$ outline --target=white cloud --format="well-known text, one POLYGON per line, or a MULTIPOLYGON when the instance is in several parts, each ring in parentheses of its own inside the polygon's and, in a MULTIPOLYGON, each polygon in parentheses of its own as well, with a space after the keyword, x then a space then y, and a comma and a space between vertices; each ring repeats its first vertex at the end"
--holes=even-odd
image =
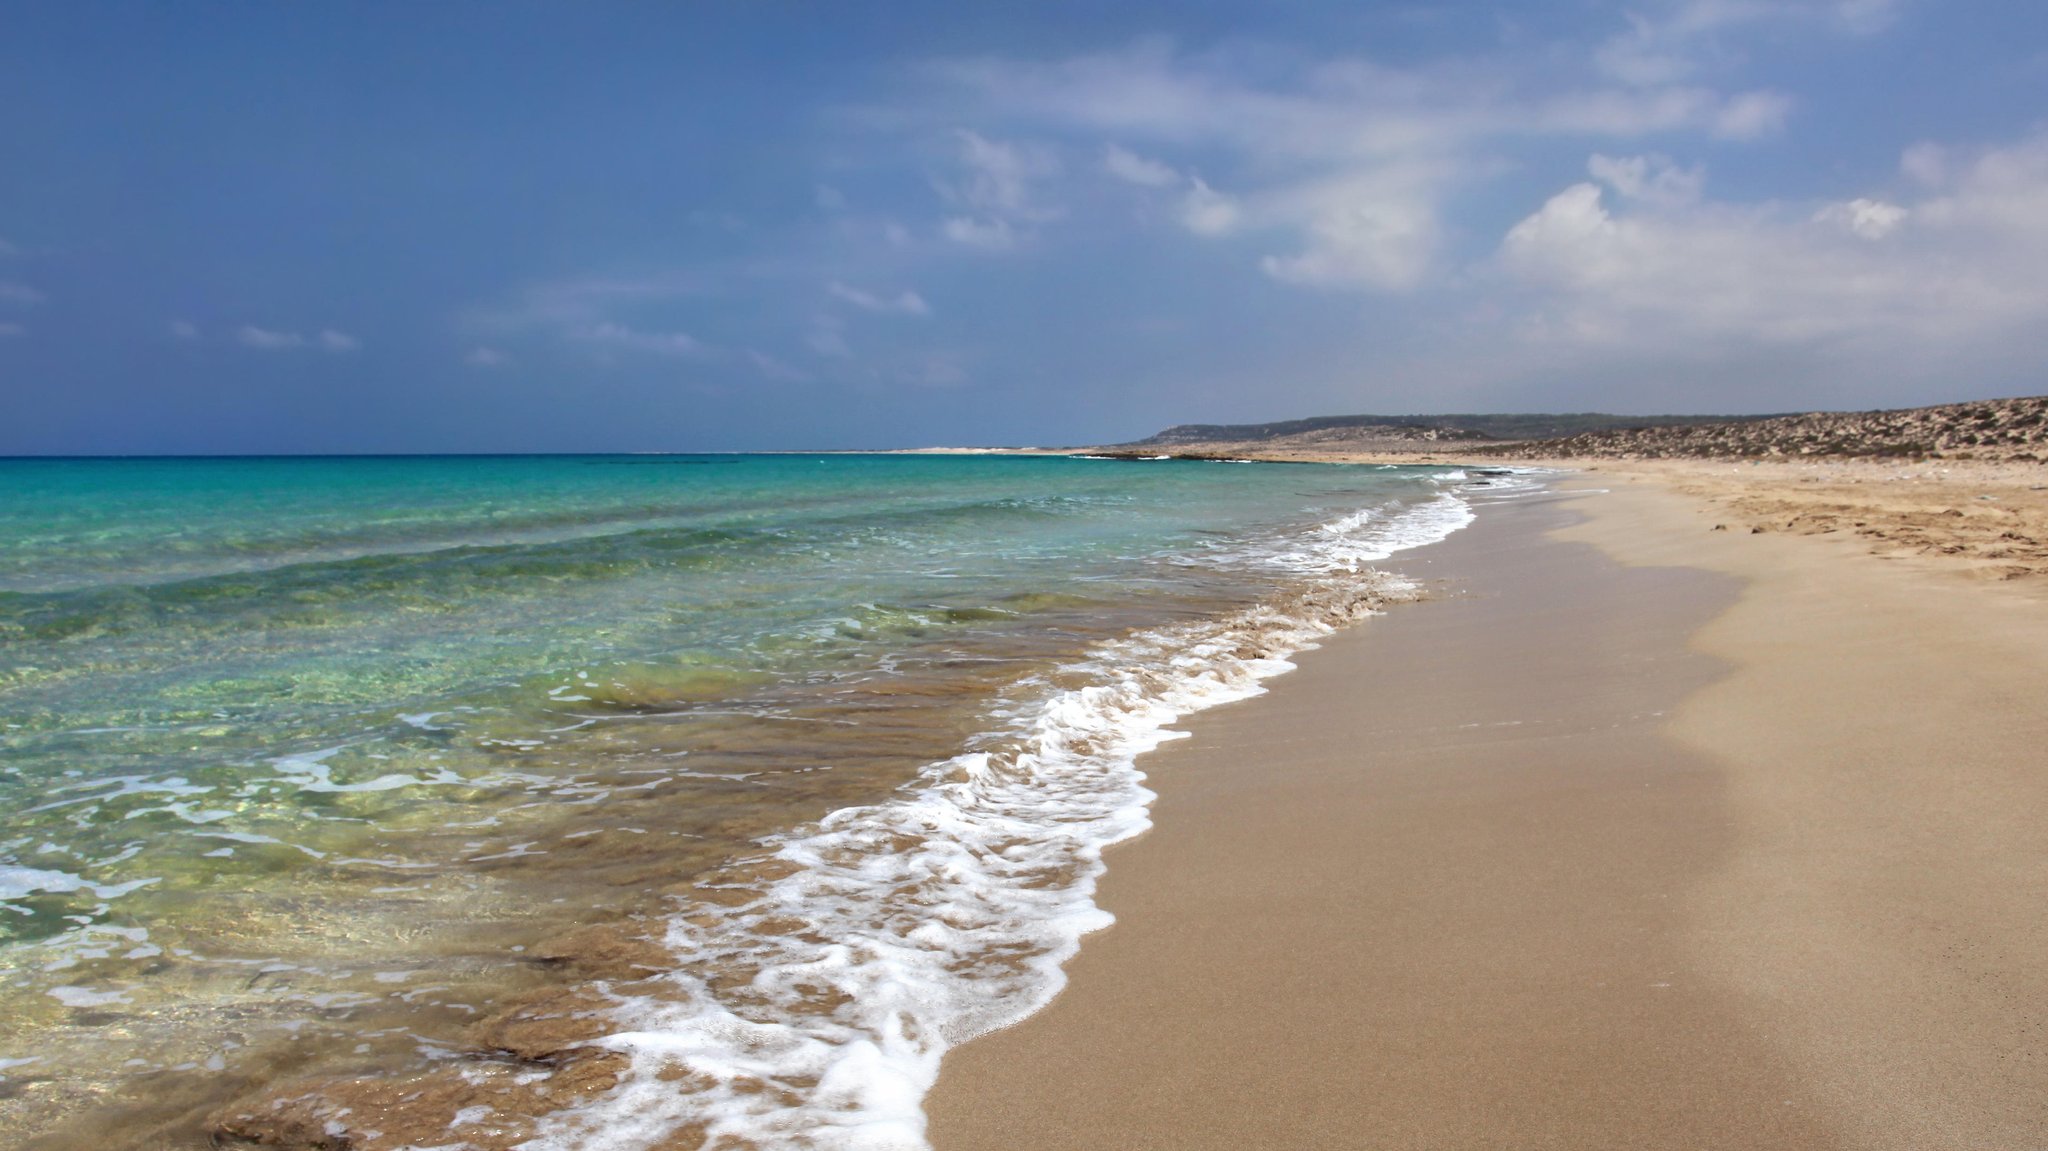
POLYGON ((1626 198, 1664 207, 1682 206, 1699 200, 1704 182, 1704 170, 1697 166, 1690 169, 1681 168, 1668 157, 1658 153, 1620 159, 1596 153, 1589 160, 1588 173, 1626 198))
POLYGON ((695 357, 707 354, 709 349, 692 335, 678 331, 647 331, 612 321, 603 321, 573 330, 570 334, 576 340, 606 349, 627 351, 674 357, 695 357))
POLYGON ((967 205, 1004 218, 1045 219, 1058 213, 1038 203, 1035 184, 1058 174, 1060 166, 1054 154, 1042 147, 990 140, 973 131, 961 130, 956 133, 961 146, 961 160, 967 174, 954 188, 967 205))
POLYGON ((261 350, 283 350, 305 347, 306 340, 302 333, 268 330, 254 325, 245 325, 237 330, 235 339, 244 346, 261 350))
POLYGON ((44 302, 47 297, 43 292, 21 283, 0 281, 0 304, 19 306, 31 306, 44 302))
POLYGON ((1696 70, 1696 64, 1683 45, 1687 35, 1637 14, 1628 14, 1628 31, 1617 34, 1597 49, 1593 57, 1599 68, 1608 76, 1625 84, 1642 87, 1671 84, 1684 80, 1696 70))
POLYGON ((956 179, 938 184, 942 195, 965 210, 944 220, 942 233, 957 243, 992 251, 1012 249, 1020 237, 1020 226, 1058 219, 1062 210, 1043 201, 1038 187, 1061 171, 1056 155, 1042 146, 993 140, 973 131, 955 130, 954 137, 959 146, 958 161, 962 171, 956 179))
POLYGON ((930 315, 930 309, 926 301, 915 291, 906 290, 893 297, 887 298, 857 289, 836 281, 828 284, 828 290, 831 295, 866 311, 881 314, 897 314, 923 317, 930 315))
POLYGON ((1180 219, 1184 226, 1196 234, 1208 236, 1224 235, 1236 229, 1242 217, 1242 208, 1234 197, 1215 190, 1199 177, 1190 177, 1191 187, 1181 200, 1180 219))
POLYGON ((23 324, 11 322, 0 322, 0 339, 11 339, 25 336, 28 330, 23 324))
POLYGON ((503 304, 474 310, 462 318, 467 335, 495 349, 500 341, 543 337, 609 362, 621 354, 715 359, 724 353, 676 326, 673 314, 682 302, 718 294, 713 282, 697 272, 638 277, 586 277, 528 285, 503 304))
POLYGON ((1148 159, 1110 142, 1104 147, 1103 170, 1121 181, 1141 186, 1156 188, 1174 186, 1181 182, 1181 176, 1175 169, 1163 163, 1148 159))
POLYGON ((1399 292, 1417 287, 1428 273, 1440 239, 1440 226, 1427 173, 1390 171, 1360 174, 1293 190, 1269 209, 1282 218, 1306 220, 1307 246, 1301 253, 1286 257, 1267 256, 1261 266, 1270 275, 1282 281, 1322 287, 1362 287, 1399 292))
MULTIPOLYGON (((922 73, 944 89, 931 103, 950 117, 972 115, 1007 132, 1048 134, 1099 153, 1101 169, 1115 179, 1146 189, 1182 189, 1170 210, 1196 236, 1269 235, 1274 246, 1259 264, 1269 275, 1296 284, 1402 293, 1444 280, 1451 236, 1443 221, 1451 200, 1514 169, 1513 156, 1544 140, 1719 139, 1749 141, 1783 130, 1795 105, 1784 92, 1723 86, 1735 36, 1772 34, 1795 22, 1817 31, 1832 28, 1839 0, 1649 0, 1648 11, 1603 43, 1391 67, 1356 58, 1275 60, 1273 49, 1227 48, 1192 55, 1157 39, 1117 51, 1038 61, 985 57, 937 62, 922 73), (1153 157, 1152 148, 1196 149, 1228 195, 1153 157)), ((958 207, 940 228, 954 242, 993 250, 1017 246, 1035 221, 1022 207, 1045 204, 1058 166, 1027 163, 1015 147, 975 133, 958 133, 965 163, 981 175, 947 195, 958 207)), ((1698 195, 1699 171, 1649 156, 1605 161, 1601 179, 1644 204, 1679 205, 1698 195)))
POLYGON ((1507 233, 1498 256, 1504 273, 1531 292, 1522 315, 1524 334, 1542 345, 1634 349, 1674 358, 1758 348, 1854 359, 1892 371, 1907 362, 1960 364, 2048 342, 2048 282, 2037 270, 2048 265, 2048 136, 1985 153, 1953 174, 1950 192, 1905 205, 1867 197, 1815 207, 1703 203, 1638 213, 1610 207, 1598 186, 1587 182, 1564 189, 1507 233))
POLYGON ((1175 216, 1187 230, 1201 236, 1221 236, 1236 230, 1244 218, 1243 206, 1237 197, 1218 191, 1198 175, 1186 175, 1166 164, 1147 158, 1114 143, 1104 145, 1103 170, 1118 180, 1140 187, 1162 189, 1186 186, 1175 208, 1175 216))
POLYGON ((197 325, 185 320, 172 320, 167 325, 167 331, 173 339, 186 342, 195 342, 201 339, 201 333, 197 325))
POLYGON ((1725 65, 1740 55, 1729 41, 1744 30, 1802 25, 1864 36, 1881 31, 1896 19, 1900 0, 1650 0, 1625 16, 1627 27, 1602 43, 1592 55, 1602 74, 1622 83, 1642 88, 1676 84, 1725 65))
POLYGON ((837 188, 824 184, 818 184, 814 190, 814 202, 821 209, 828 212, 839 212, 847 209, 848 203, 846 196, 837 188))
POLYGON ((966 217, 949 217, 942 222, 941 231, 946 238, 962 245, 993 251, 1008 251, 1017 245, 1017 233, 1005 220, 978 220, 966 217))
POLYGON ((245 324, 236 331, 235 338, 238 343, 249 348, 268 351, 315 348, 332 353, 351 352, 360 349, 360 342, 356 337, 331 329, 325 329, 310 339, 301 332, 272 330, 245 324))
POLYGON ((1728 101, 1714 117, 1712 133, 1716 138, 1739 141, 1752 140, 1781 132, 1792 108, 1792 99, 1780 93, 1767 91, 1741 93, 1728 101))
POLYGON ((1549 199, 1539 211, 1516 224, 1504 238, 1503 255, 1510 269, 1528 276, 1582 285, 1601 276, 1599 266, 1619 227, 1606 211, 1599 186, 1589 182, 1570 186, 1549 199))
POLYGON ((506 366, 511 363, 511 356, 491 346, 480 345, 471 349, 463 358, 464 362, 469 365, 482 368, 492 368, 506 366))
POLYGON ((1948 178, 1948 162, 1946 149, 1937 143, 1923 141, 1910 146, 1900 156, 1900 171, 1909 178, 1927 187, 1939 187, 1945 184, 1948 178))
POLYGON ((1910 213, 1906 209, 1897 205, 1865 198, 1859 198, 1843 203, 1827 205, 1814 215, 1814 219, 1819 222, 1835 223, 1866 239, 1882 239, 1898 229, 1910 213))
POLYGON ((1599 89, 1568 91, 1538 98, 1532 105, 1526 125, 1502 125, 1501 136, 1596 135, 1619 139, 1694 130, 1712 124, 1721 114, 1726 101, 1710 89, 1694 87, 1671 87, 1653 90, 1599 89))

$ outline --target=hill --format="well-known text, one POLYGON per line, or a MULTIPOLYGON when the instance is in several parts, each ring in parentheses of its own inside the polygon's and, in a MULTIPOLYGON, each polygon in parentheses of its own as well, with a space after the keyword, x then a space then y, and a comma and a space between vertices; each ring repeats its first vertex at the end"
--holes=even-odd
POLYGON ((1351 415, 1308 418, 1257 424, 1192 424, 1173 426, 1143 440, 1090 450, 1097 454, 1133 456, 1168 455, 1194 457, 1249 456, 1298 459, 1428 455, 1439 457, 1671 459, 1842 458, 1929 458, 2048 462, 2048 396, 1974 401, 1909 409, 1744 416, 1627 416, 1602 413, 1534 414, 1351 415))
POLYGON ((1191 424, 1174 426, 1123 447, 1168 448, 1193 444, 1290 442, 1302 444, 1362 440, 1386 440, 1428 442, 1549 440, 1620 427, 1662 427, 1745 421, 1766 418, 1755 416, 1621 416, 1602 413, 1543 414, 1474 414, 1406 415, 1367 415, 1326 416, 1256 424, 1191 424))
POLYGON ((1530 458, 1840 458, 1873 457, 1966 459, 2021 462, 2048 460, 2048 396, 1976 401, 1918 408, 1853 412, 1827 412, 1657 427, 1611 427, 1521 443, 1472 446, 1473 454, 1530 458))

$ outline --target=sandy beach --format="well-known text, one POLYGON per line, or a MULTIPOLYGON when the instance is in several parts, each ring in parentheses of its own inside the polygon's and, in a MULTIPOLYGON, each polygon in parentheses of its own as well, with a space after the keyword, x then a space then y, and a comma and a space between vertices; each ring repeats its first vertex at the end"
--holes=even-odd
POLYGON ((1184 739, 1144 761, 1158 798, 1153 832, 1112 852, 1099 900, 1119 921, 1084 944, 1067 989, 1044 1013, 951 1053, 929 1106, 936 1148, 1563 1147, 2026 1148, 2048 1133, 2048 819, 2047 612, 2029 580, 1984 580, 1984 564, 1882 560, 1858 532, 1754 531, 1731 522, 1729 501, 1644 470, 1581 475, 1568 499, 1489 507, 1477 526, 1394 566, 1439 583, 1436 601, 1394 610, 1304 656, 1268 696, 1195 717, 1184 739))

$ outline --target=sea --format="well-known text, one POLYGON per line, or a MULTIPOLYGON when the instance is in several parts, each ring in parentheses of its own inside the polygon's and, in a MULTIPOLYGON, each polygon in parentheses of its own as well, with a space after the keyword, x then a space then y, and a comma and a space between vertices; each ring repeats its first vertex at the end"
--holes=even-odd
POLYGON ((1082 937, 1111 923, 1092 898, 1106 848, 1148 828, 1144 759, 1190 713, 1257 694, 1293 652, 1423 589, 1373 565, 1470 524, 1476 494, 1531 482, 1502 470, 965 454, 0 460, 0 1143, 19 1147, 194 1148, 239 1140, 369 1148, 924 1148, 923 1100, 949 1047, 1023 1019, 1054 997, 1082 937))

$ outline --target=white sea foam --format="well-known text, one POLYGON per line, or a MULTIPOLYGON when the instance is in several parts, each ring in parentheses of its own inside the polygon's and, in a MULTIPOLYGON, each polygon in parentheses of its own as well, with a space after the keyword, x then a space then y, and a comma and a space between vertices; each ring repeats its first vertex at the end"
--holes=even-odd
POLYGON ((525 1147, 532 1151, 676 1144, 920 1151, 926 1147, 923 1102, 948 1047, 1030 1016, 1057 994, 1082 936, 1112 922, 1093 900, 1104 848, 1146 830, 1151 798, 1135 759, 1178 734, 1166 726, 1189 713, 1263 692, 1259 681, 1292 668, 1286 657, 1413 588, 1406 581, 1364 569, 1364 563, 1447 536, 1472 520, 1465 502, 1447 493, 1408 509, 1371 509, 1244 557, 1303 577, 1285 596, 1223 618, 1140 632, 1105 645, 1046 679, 1020 684, 997 713, 998 729, 966 753, 927 768, 918 781, 885 803, 836 811, 818 823, 764 841, 762 853, 716 875, 671 919, 665 940, 677 963, 643 995, 617 995, 618 1032, 600 1042, 631 1055, 631 1070, 613 1090, 583 1106, 548 1116, 525 1147))

